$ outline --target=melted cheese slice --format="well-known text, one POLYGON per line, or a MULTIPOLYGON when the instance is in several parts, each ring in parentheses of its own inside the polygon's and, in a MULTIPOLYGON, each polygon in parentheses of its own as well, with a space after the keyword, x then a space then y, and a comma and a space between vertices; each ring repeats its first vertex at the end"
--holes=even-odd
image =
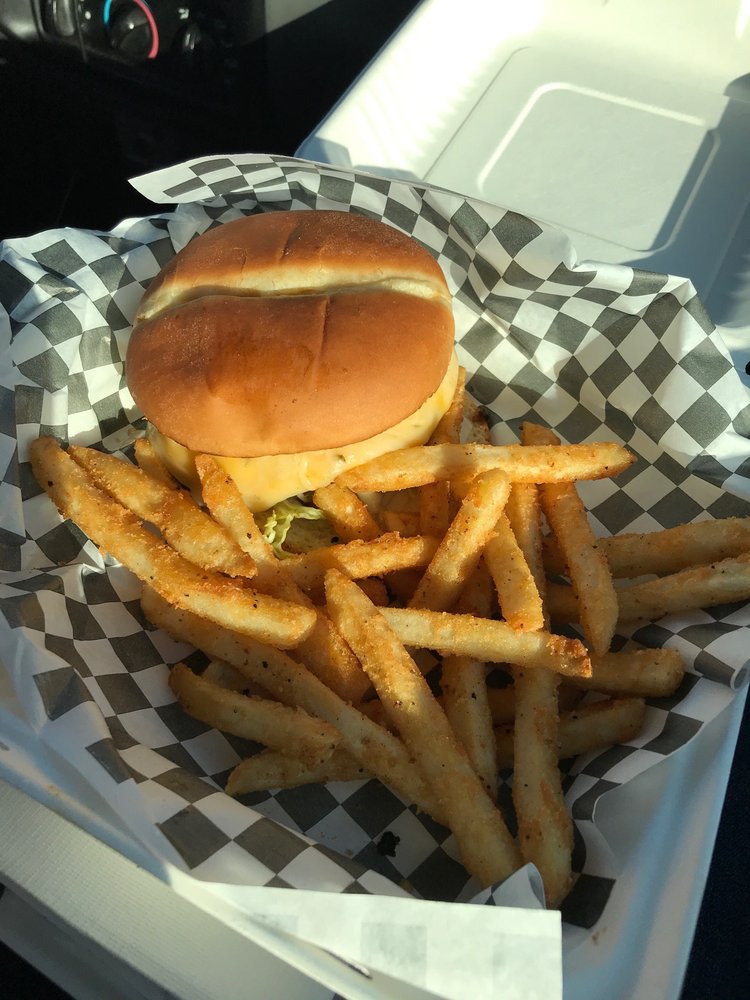
MULTIPOLYGON (((454 354, 443 381, 435 393, 414 413, 396 425, 366 440, 338 448, 300 453, 241 458, 213 456, 218 464, 233 478, 251 512, 265 511, 282 500, 328 485, 348 468, 360 465, 385 453, 424 443, 430 436, 450 404, 454 394, 458 375, 458 364, 454 354)), ((150 426, 149 437, 155 449, 171 473, 184 484, 199 493, 200 485, 195 466, 195 453, 150 426)))

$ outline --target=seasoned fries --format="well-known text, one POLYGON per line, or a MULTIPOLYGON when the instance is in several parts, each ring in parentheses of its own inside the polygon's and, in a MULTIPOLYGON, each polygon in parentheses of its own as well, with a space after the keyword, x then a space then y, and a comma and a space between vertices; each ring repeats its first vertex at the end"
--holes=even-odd
MULTIPOLYGON (((567 483, 548 483, 540 486, 540 499, 549 524, 561 548, 579 604, 581 624, 594 652, 601 655, 608 651, 617 622, 618 606, 609 566, 605 557, 597 545, 575 485, 567 483)), ((544 444, 560 445, 559 439, 549 429, 525 423, 522 428, 522 439, 530 446, 544 444)))
POLYGON ((728 558, 708 566, 696 566, 665 577, 618 589, 619 612, 621 621, 635 621, 641 619, 654 619, 669 614, 747 600, 750 596, 750 551, 733 558, 728 558))
MULTIPOLYGON (((558 757, 563 760, 609 746, 626 743, 636 738, 643 726, 646 707, 643 699, 622 697, 593 702, 560 717, 558 757)), ((513 726, 506 726, 495 729, 498 757, 498 764, 501 769, 513 768, 513 726)))
POLYGON ((451 492, 450 483, 446 480, 426 484, 420 488, 420 509, 418 517, 418 529, 421 534, 436 537, 442 537, 447 532, 451 518, 451 492))
POLYGON ((383 615, 405 645, 432 649, 444 655, 464 655, 487 662, 505 662, 520 666, 546 669, 567 677, 590 676, 592 663, 585 648, 579 640, 570 639, 541 630, 526 632, 514 629, 508 623, 466 615, 390 607, 381 609, 383 615))
POLYGON ((454 604, 472 572, 476 569, 488 540, 508 498, 511 484, 503 471, 493 470, 479 476, 467 494, 431 560, 410 602, 410 607, 442 611, 454 604))
POLYGON ((583 445, 524 447, 520 445, 497 446, 478 444, 449 444, 410 448, 390 453, 347 471, 339 478, 338 483, 358 492, 367 491, 379 492, 405 489, 464 475, 475 476, 492 469, 501 469, 515 482, 567 482, 611 476, 623 471, 634 461, 634 456, 622 446, 611 443, 583 445))
POLYGON ((334 750, 327 759, 318 764, 306 764, 300 759, 272 750, 265 750, 240 762, 229 775, 225 790, 230 796, 238 796, 270 789, 291 788, 303 785, 337 781, 350 781, 371 778, 371 774, 349 754, 342 750, 334 750))
POLYGON ((487 695, 484 663, 467 656, 444 657, 442 664, 441 687, 443 694, 443 709, 450 724, 490 797, 496 800, 498 775, 495 749, 492 736, 492 717, 487 695))
POLYGON ((499 812, 487 794, 421 673, 376 608, 358 588, 340 572, 331 569, 326 576, 326 592, 333 619, 356 653, 374 684, 386 713, 400 734, 437 799, 457 840, 465 867, 486 886, 507 878, 519 865, 518 850, 499 812))
MULTIPOLYGON (((679 689, 686 672, 685 662, 678 650, 667 648, 650 649, 629 647, 624 650, 591 657, 591 676, 568 678, 567 683, 572 687, 564 692, 571 700, 577 688, 580 697, 584 691, 594 691, 600 694, 628 696, 642 698, 662 698, 671 696, 679 689)), ((512 722, 515 716, 515 700, 518 678, 517 673, 515 683, 499 688, 489 688, 488 695, 490 707, 495 726, 512 722)), ((546 676, 548 672, 527 670, 527 674, 546 676)))
POLYGON ((134 443, 137 466, 102 452, 41 438, 31 445, 32 470, 60 511, 142 581, 142 612, 153 625, 213 658, 200 676, 180 662, 170 668, 169 688, 186 713, 224 732, 253 741, 262 748, 237 764, 227 779, 226 793, 236 796, 319 783, 377 779, 453 833, 466 870, 486 886, 495 884, 529 861, 541 872, 548 906, 559 906, 572 885, 573 824, 563 794, 559 760, 637 738, 644 725, 647 699, 673 696, 683 682, 687 666, 677 649, 609 648, 617 623, 750 598, 750 517, 702 522, 660 532, 594 539, 575 485, 581 480, 613 476, 628 468, 635 456, 617 443, 563 445, 551 431, 526 423, 518 445, 492 445, 488 421, 459 381, 453 402, 426 446, 402 449, 350 470, 311 497, 332 527, 338 541, 281 560, 267 541, 233 481, 210 456, 196 456, 203 496, 197 501, 174 482, 146 438, 134 443), (496 807, 499 772, 512 768, 516 838, 496 807), (583 640, 555 632, 552 624, 575 625, 580 619, 583 640), (548 581, 547 574, 568 577, 570 585, 548 581))
POLYGON ((292 708, 271 700, 248 696, 222 687, 194 673, 184 663, 178 663, 170 670, 170 686, 184 710, 192 716, 225 732, 264 744, 289 756, 297 758, 308 766, 318 766, 326 761, 340 740, 337 730, 326 723, 309 715, 298 708, 292 708))
MULTIPOLYGON (((441 673, 442 704, 447 718, 492 800, 497 797, 498 773, 485 666, 483 662, 467 657, 449 657, 443 659, 441 673)), ((466 585, 457 604, 457 611, 481 617, 489 617, 493 609, 492 583, 485 568, 480 564, 466 585)))
POLYGON ((137 464, 143 472, 163 485, 172 488, 178 485, 158 455, 148 437, 137 438, 134 444, 134 453, 137 464))
MULTIPOLYGON (((524 860, 535 864, 541 874, 548 905, 558 906, 569 890, 572 880, 573 826, 565 804, 558 762, 559 734, 559 675, 549 672, 519 668, 514 671, 515 716, 513 733, 514 779, 512 793, 518 825, 519 844, 524 860)), ((493 573, 505 616, 519 629, 537 629, 548 625, 543 599, 544 589, 541 512, 538 487, 534 484, 515 484, 512 491, 507 522, 499 526, 498 536, 508 554, 512 571, 503 575, 499 567, 493 573)))
POLYGON ((415 772, 410 757, 399 740, 343 700, 302 665, 282 651, 225 628, 218 628, 198 616, 174 607, 147 586, 143 591, 142 606, 147 618, 177 639, 191 643, 209 654, 229 663, 284 704, 298 707, 334 726, 341 735, 341 743, 353 757, 368 767, 384 782, 439 821, 443 814, 437 801, 419 773, 415 772))
POLYGON ((31 460, 34 474, 63 514, 73 520, 104 550, 118 559, 144 583, 152 583, 166 599, 178 607, 189 609, 219 624, 226 625, 285 648, 296 645, 309 633, 316 618, 311 609, 273 598, 237 584, 225 577, 200 570, 151 534, 139 521, 137 517, 94 486, 83 471, 53 438, 42 437, 31 444, 31 460))
POLYGON ((534 863, 542 876, 548 905, 557 907, 568 892, 572 878, 571 869, 573 842, 572 822, 565 806, 558 763, 560 740, 558 697, 558 679, 551 673, 526 669, 517 671, 514 684, 515 693, 513 801, 517 817, 520 848, 525 861, 534 863))
MULTIPOLYGON (((539 503, 539 487, 535 484, 515 483, 511 491, 506 510, 510 528, 521 551, 528 570, 533 578, 539 600, 543 602, 546 584, 543 556, 545 539, 542 537, 541 514, 539 503)), ((534 596, 529 594, 528 599, 535 604, 534 596)), ((527 590, 529 583, 523 582, 523 590, 527 590)), ((541 614, 545 617, 543 606, 541 614)))
POLYGON ((507 515, 503 513, 499 516, 494 532, 484 548, 484 559, 495 585, 503 617, 512 627, 524 630, 541 629, 546 625, 542 600, 537 583, 507 515))
MULTIPOLYGON (((619 622, 659 619, 665 615, 742 601, 750 600, 750 552, 706 566, 697 566, 666 576, 616 589, 619 622)), ((575 622, 579 620, 580 610, 573 588, 560 584, 550 584, 548 589, 550 614, 559 621, 575 622)))
POLYGON ((290 599, 299 600, 299 591, 289 579, 249 510, 242 500, 236 484, 211 456, 199 455, 195 459, 196 469, 201 483, 202 499, 213 518, 225 529, 239 547, 249 555, 261 569, 263 586, 270 591, 276 591, 279 597, 283 593, 290 599))
POLYGON ((572 681, 577 687, 607 694, 619 694, 647 698, 668 697, 676 692, 685 676, 685 662, 678 650, 666 648, 655 649, 629 648, 620 652, 612 652, 592 657, 592 673, 590 678, 576 678, 572 681))
MULTIPOLYGON (((707 565, 750 552, 750 518, 729 517, 721 520, 707 520, 647 533, 624 533, 617 536, 600 538, 596 542, 607 559, 612 575, 617 578, 635 578, 651 575, 663 576, 696 566, 707 565)), ((544 563, 548 573, 566 575, 567 569, 564 556, 554 538, 550 536, 544 539, 544 563)))
POLYGON ((207 570, 225 573, 230 576, 255 577, 257 570, 255 561, 236 544, 220 524, 199 508, 187 493, 150 476, 140 469, 113 456, 92 449, 70 446, 69 455, 89 473, 94 483, 142 520, 152 523, 160 529, 166 541, 187 560, 207 570))
POLYGON ((347 542, 358 539, 368 541, 377 538, 380 534, 380 528, 366 506, 354 492, 335 483, 314 491, 313 501, 317 507, 325 513, 332 525, 335 533, 340 541, 347 542))
POLYGON ((305 555, 292 556, 284 562, 297 585, 308 593, 317 594, 322 591, 326 570, 334 568, 340 570, 353 579, 358 579, 390 573, 400 570, 427 566, 434 555, 439 543, 438 539, 424 536, 401 538, 397 533, 387 533, 370 542, 357 540, 344 544, 313 550, 305 555))
POLYGON ((243 501, 235 483, 211 456, 197 456, 196 466, 201 482, 204 501, 214 517, 224 527, 240 548, 253 558, 257 566, 257 584, 270 595, 311 608, 315 615, 315 622, 309 634, 298 646, 297 654, 316 675, 347 701, 358 702, 369 689, 370 684, 359 663, 322 610, 314 607, 311 601, 298 585, 289 570, 288 564, 278 559, 243 501))

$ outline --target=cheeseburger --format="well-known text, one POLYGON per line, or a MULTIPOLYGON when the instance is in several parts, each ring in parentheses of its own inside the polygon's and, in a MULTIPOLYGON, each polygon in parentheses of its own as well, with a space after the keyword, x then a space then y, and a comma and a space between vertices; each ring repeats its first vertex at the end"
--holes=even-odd
POLYGON ((194 455, 211 454, 235 481, 253 513, 296 508, 309 492, 329 483, 345 470, 387 452, 427 441, 451 401, 457 378, 451 297, 440 265, 418 242, 383 223, 344 211, 268 211, 217 226, 190 242, 156 277, 140 303, 127 353, 127 377, 132 396, 148 420, 150 441, 170 471, 190 488, 198 487, 194 455))

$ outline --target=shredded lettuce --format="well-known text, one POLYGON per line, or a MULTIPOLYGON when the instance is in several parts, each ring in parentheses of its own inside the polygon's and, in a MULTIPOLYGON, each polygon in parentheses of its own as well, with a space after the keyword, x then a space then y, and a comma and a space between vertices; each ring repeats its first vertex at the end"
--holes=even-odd
POLYGON ((317 508, 306 504, 295 498, 291 498, 282 501, 263 513, 255 515, 263 534, 274 550, 278 557, 283 558, 290 554, 282 548, 290 530, 295 522, 301 520, 326 520, 325 514, 317 508))

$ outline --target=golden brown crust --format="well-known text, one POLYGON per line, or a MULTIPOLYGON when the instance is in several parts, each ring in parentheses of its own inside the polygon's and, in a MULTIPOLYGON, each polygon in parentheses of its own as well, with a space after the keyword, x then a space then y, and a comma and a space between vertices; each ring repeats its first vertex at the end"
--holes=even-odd
POLYGON ((129 384, 134 400, 161 432, 196 451, 246 457, 333 448, 369 438, 413 414, 440 384, 450 361, 452 350, 452 314, 440 303, 390 292, 348 293, 331 296, 259 297, 222 296, 197 299, 135 328, 128 352, 129 384), (409 345, 403 343, 408 329, 409 345))
POLYGON ((302 210, 269 212, 244 217, 211 229, 192 241, 170 261, 151 284, 138 309, 137 321, 149 318, 178 303, 206 294, 278 294, 330 289, 346 285, 380 284, 404 279, 425 284, 425 293, 438 295, 449 302, 450 297, 441 268, 430 254, 413 239, 385 224, 366 217, 347 212, 302 210))
POLYGON ((439 265, 417 242, 381 223, 348 213, 303 211, 252 216, 215 228, 189 244, 157 277, 143 300, 128 349, 127 372, 132 398, 161 433, 195 451, 227 456, 250 457, 334 448, 370 438, 410 416, 436 391, 446 373, 453 353, 454 325, 447 286, 439 265))

